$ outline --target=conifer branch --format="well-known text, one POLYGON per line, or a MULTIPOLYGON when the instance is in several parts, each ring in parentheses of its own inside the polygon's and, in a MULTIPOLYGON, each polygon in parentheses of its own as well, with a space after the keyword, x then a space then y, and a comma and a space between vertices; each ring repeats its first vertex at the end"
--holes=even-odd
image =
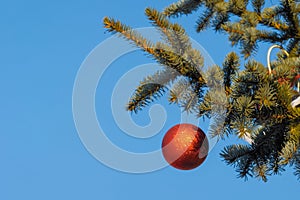
POLYGON ((264 0, 252 0, 251 2, 255 12, 257 13, 261 13, 262 7, 264 6, 265 2, 264 0))
POLYGON ((203 30, 207 27, 209 26, 211 19, 213 16, 215 12, 211 9, 208 8, 204 13, 201 17, 200 15, 200 17, 196 23, 197 23, 197 26, 196 31, 199 32, 203 30))
POLYGON ((224 82, 225 89, 228 96, 231 92, 231 85, 233 81, 237 76, 240 64, 239 60, 239 56, 234 52, 230 52, 226 57, 223 63, 224 82))
POLYGON ((136 112, 163 95, 168 89, 167 86, 174 81, 179 74, 174 70, 170 68, 167 67, 163 70, 161 70, 152 75, 145 78, 144 79, 137 88, 134 94, 129 101, 129 102, 127 106, 127 110, 136 112))
POLYGON ((159 27, 164 36, 166 37, 166 41, 169 43, 176 53, 181 54, 183 54, 186 50, 191 48, 191 44, 188 37, 185 35, 185 31, 180 25, 175 23, 175 24, 170 23, 166 18, 166 16, 154 9, 148 8, 144 11, 148 17, 148 19, 152 21, 155 26, 159 27))
POLYGON ((251 1, 254 12, 247 9, 248 1, 236 0, 231 0, 227 2, 219 0, 204 0, 196 6, 191 5, 190 7, 186 4, 182 4, 182 1, 171 5, 164 10, 167 11, 172 10, 172 16, 175 16, 183 14, 188 14, 191 12, 183 13, 180 10, 184 8, 185 11, 188 6, 192 10, 199 9, 200 5, 204 7, 206 11, 200 16, 197 22, 197 33, 203 30, 211 24, 215 30, 219 30, 227 32, 230 34, 230 39, 233 45, 238 44, 242 47, 242 52, 246 58, 250 56, 256 50, 257 42, 263 42, 282 43, 287 42, 292 38, 299 38, 299 31, 297 28, 299 25, 298 13, 299 7, 299 3, 287 0, 281 0, 281 4, 277 6, 263 9, 264 4, 264 0, 253 0, 251 1), (241 19, 236 24, 236 28, 232 27, 230 28, 228 23, 233 15, 241 19), (272 31, 260 30, 256 27, 260 24, 268 28, 276 29, 272 31))
POLYGON ((119 33, 127 40, 134 42, 134 44, 150 54, 154 54, 154 45, 135 31, 132 30, 132 28, 123 24, 119 21, 115 21, 115 20, 111 18, 105 17, 103 21, 104 25, 105 28, 110 32, 115 32, 119 33))
POLYGON ((183 14, 189 14, 198 9, 202 2, 202 0, 181 0, 176 3, 172 4, 165 9, 163 13, 168 16, 177 16, 183 14))
POLYGON ((300 31, 299 16, 300 8, 299 1, 281 0, 280 5, 264 8, 264 0, 231 0, 227 1, 219 0, 183 0, 170 6, 162 13, 150 8, 146 9, 146 14, 148 18, 161 32, 165 41, 153 44, 129 27, 118 21, 108 18, 104 19, 105 27, 111 32, 117 32, 153 57, 164 69, 144 79, 137 88, 128 105, 127 109, 135 112, 163 95, 170 87, 169 101, 183 107, 184 111, 197 113, 197 117, 206 117, 212 120, 209 131, 210 136, 223 139, 232 133, 249 142, 248 146, 237 144, 226 147, 220 154, 226 163, 235 167, 239 178, 255 177, 267 181, 268 176, 281 173, 288 164, 294 167, 296 176, 300 179, 300 104, 294 103, 294 97, 300 94, 294 89, 300 75, 300 31), (191 42, 184 29, 178 24, 170 22, 166 16, 175 16, 191 13, 201 8, 205 9, 197 20, 197 31, 202 31, 209 27, 228 35, 232 45, 240 45, 242 55, 246 58, 253 55, 261 42, 276 44, 287 50, 287 54, 278 53, 277 58, 270 66, 271 70, 259 62, 254 60, 247 61, 244 66, 240 66, 238 53, 232 52, 227 55, 222 66, 211 66, 208 71, 203 71, 203 58, 200 52, 192 47, 191 42), (248 9, 250 1, 253 9, 248 9))

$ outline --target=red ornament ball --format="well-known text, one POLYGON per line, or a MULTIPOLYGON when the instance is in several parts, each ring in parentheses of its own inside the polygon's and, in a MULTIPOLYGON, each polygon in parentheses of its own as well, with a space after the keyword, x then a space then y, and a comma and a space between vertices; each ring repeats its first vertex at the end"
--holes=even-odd
POLYGON ((182 123, 184 124, 178 124, 169 129, 163 139, 162 144, 162 152, 165 159, 170 165, 178 169, 185 170, 190 170, 195 168, 202 164, 205 160, 208 154, 209 146, 208 140, 204 132, 198 127, 192 124, 188 124, 182 123))

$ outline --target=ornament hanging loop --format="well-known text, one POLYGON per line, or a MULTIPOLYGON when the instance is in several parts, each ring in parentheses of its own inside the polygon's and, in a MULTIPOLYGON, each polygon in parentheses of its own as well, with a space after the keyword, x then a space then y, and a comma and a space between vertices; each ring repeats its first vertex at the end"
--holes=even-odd
MULTIPOLYGON (((273 45, 268 49, 267 58, 267 64, 269 72, 269 74, 272 74, 272 70, 270 60, 270 56, 271 52, 274 48, 278 48, 282 50, 286 55, 287 56, 289 56, 289 53, 281 46, 277 45, 273 45)), ((297 91, 300 92, 300 83, 298 80, 297 83, 297 91)))
POLYGON ((278 45, 273 45, 268 49, 267 58, 267 64, 269 72, 269 74, 272 74, 272 70, 270 62, 270 56, 271 52, 274 48, 278 48, 282 50, 288 57, 289 55, 289 53, 282 47, 278 45))

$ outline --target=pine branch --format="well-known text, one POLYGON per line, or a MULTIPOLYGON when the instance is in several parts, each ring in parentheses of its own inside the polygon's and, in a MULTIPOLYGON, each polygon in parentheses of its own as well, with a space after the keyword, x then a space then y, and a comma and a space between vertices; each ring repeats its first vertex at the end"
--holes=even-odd
POLYGON ((196 31, 198 32, 203 31, 206 27, 210 27, 209 26, 211 19, 213 16, 215 12, 211 9, 207 9, 201 17, 200 15, 200 17, 196 23, 197 23, 197 26, 196 31))
POLYGON ((300 3, 287 0, 281 0, 281 5, 263 9, 264 1, 262 0, 253 0, 251 1, 254 12, 247 9, 248 1, 232 0, 226 2, 218 0, 213 1, 211 0, 204 0, 198 3, 196 7, 195 4, 184 4, 189 1, 185 1, 173 4, 166 9, 166 14, 174 15, 189 14, 194 10, 199 9, 200 5, 204 5, 206 10, 199 18, 197 22, 197 32, 204 30, 210 23, 216 31, 217 30, 228 32, 233 45, 238 44, 242 47, 242 52, 247 59, 257 48, 257 42, 262 42, 283 43, 288 41, 292 38, 299 38, 299 31, 297 28, 299 25, 298 12, 300 3), (235 27, 229 28, 232 15, 241 19, 236 23, 235 27), (260 30, 258 28, 258 24, 273 29, 272 31, 260 30), (181 10, 189 10, 189 12, 181 12, 181 10))
POLYGON ((203 65, 203 59, 200 52, 197 50, 192 48, 192 44, 183 27, 176 23, 172 23, 168 20, 167 20, 165 15, 161 13, 154 9, 147 8, 145 12, 149 19, 150 20, 152 21, 155 26, 159 27, 159 28, 163 34, 164 37, 166 42, 170 45, 172 51, 181 56, 187 60, 195 67, 200 71, 203 65))
POLYGON ((281 12, 280 7, 277 6, 275 7, 266 8, 262 11, 261 16, 261 22, 264 26, 273 28, 277 30, 282 31, 284 32, 289 30, 289 26, 283 21, 277 18, 279 17, 277 17, 281 12))
POLYGON ((248 178, 246 177, 251 176, 261 177, 265 182, 267 179, 266 177, 272 174, 272 172, 276 174, 277 173, 283 170, 281 165, 279 164, 278 153, 282 150, 285 140, 286 127, 281 125, 282 124, 278 124, 268 128, 262 129, 255 139, 253 144, 251 146, 239 145, 232 145, 227 147, 221 152, 221 156, 228 165, 233 165, 241 178, 248 178), (272 150, 275 146, 276 150, 272 150))
POLYGON ((216 137, 219 139, 223 139, 228 136, 231 132, 230 132, 227 122, 226 124, 226 120, 228 116, 228 111, 230 110, 230 106, 228 98, 224 92, 224 88, 216 88, 214 89, 209 89, 211 90, 207 93, 208 97, 212 100, 210 102, 206 102, 204 101, 208 99, 204 99, 203 104, 202 104, 201 103, 199 108, 201 113, 202 112, 204 111, 200 110, 203 109, 203 105, 208 105, 207 109, 205 114, 210 117, 210 127, 208 131, 209 135, 212 137, 216 137))
POLYGON ((296 32, 296 33, 298 32, 297 28, 299 25, 298 14, 295 14, 295 7, 296 5, 294 1, 286 0, 282 0, 281 2, 282 8, 281 6, 282 10, 283 16, 290 26, 289 32, 292 34, 296 32))
POLYGON ((234 79, 236 79, 238 72, 240 64, 238 55, 234 52, 230 52, 226 57, 223 63, 224 82, 224 84, 227 95, 231 94, 231 85, 234 79))
POLYGON ((257 106, 258 104, 260 108, 259 108, 260 110, 265 108, 270 109, 271 109, 276 106, 277 100, 276 89, 272 87, 271 87, 269 83, 267 83, 259 88, 256 93, 255 97, 257 102, 257 106))
POLYGON ((199 8, 202 2, 202 0, 181 0, 177 2, 172 4, 165 9, 163 13, 168 16, 178 16, 183 14, 187 14, 186 15, 191 13, 199 8))
POLYGON ((167 42, 169 43, 176 53, 181 54, 182 54, 188 49, 192 48, 189 39, 185 34, 185 30, 178 24, 173 24, 169 22, 170 21, 166 19, 166 16, 154 9, 148 8, 144 11, 148 17, 148 19, 152 21, 155 26, 159 27, 159 28, 165 37, 167 42))
POLYGON ((268 176, 281 173, 288 164, 295 168, 295 174, 300 180, 300 107, 293 101, 295 95, 299 95, 295 88, 300 72, 300 39, 299 14, 300 8, 299 1, 281 0, 280 5, 264 8, 264 0, 231 0, 227 1, 219 0, 183 0, 170 6, 162 13, 150 8, 146 9, 146 14, 149 20, 161 31, 164 41, 153 44, 134 30, 118 21, 108 18, 104 18, 104 26, 111 32, 116 32, 149 54, 160 64, 165 67, 165 69, 145 78, 137 88, 128 105, 128 110, 136 112, 163 95, 170 88, 169 101, 183 107, 186 112, 196 112, 199 117, 208 117, 211 121, 209 132, 211 136, 223 139, 231 134, 235 134, 242 139, 248 141, 250 145, 232 145, 227 147, 220 153, 227 164, 233 165, 241 178, 254 177, 267 181, 268 176), (284 46, 288 53, 278 53, 275 61, 271 63, 271 74, 261 62, 253 60, 246 62, 243 70, 240 70, 239 56, 233 52, 227 55, 223 63, 223 68, 216 65, 203 72, 204 61, 200 52, 192 47, 191 42, 183 27, 168 20, 166 16, 175 16, 191 13, 201 7, 205 9, 197 20, 197 31, 201 31, 211 27, 217 31, 228 34, 231 45, 239 45, 242 55, 247 58, 255 53, 261 42, 276 44, 284 46))
POLYGON ((194 111, 196 106, 198 103, 199 100, 198 93, 194 91, 196 90, 194 88, 189 81, 185 78, 182 78, 176 82, 173 86, 170 92, 170 95, 169 100, 171 103, 175 103, 179 105, 179 106, 183 108, 183 111, 190 112, 194 111))
POLYGON ((170 68, 166 67, 165 69, 157 72, 154 75, 146 77, 140 84, 137 88, 134 94, 131 98, 127 106, 127 110, 136 112, 146 106, 151 102, 152 102, 163 95, 167 89, 167 85, 174 81, 179 74, 174 70, 170 68))
POLYGON ((291 57, 299 57, 300 49, 299 47, 300 43, 300 39, 293 39, 295 38, 291 39, 286 48, 289 53, 291 57))
POLYGON ((294 174, 298 179, 299 181, 300 179, 300 150, 298 147, 298 150, 296 154, 294 159, 295 161, 294 160, 295 164, 295 168, 294 166, 295 170, 294 174))
MULTIPOLYGON (((244 145, 231 145, 226 147, 225 147, 220 154, 220 155, 228 165, 232 165, 236 167, 243 161, 239 159, 246 157, 253 151, 251 148, 251 147, 244 145)), ((241 164, 245 164, 243 163, 241 163, 241 164)))
POLYGON ((176 54, 172 51, 165 50, 166 48, 161 44, 159 44, 156 49, 155 51, 155 55, 157 55, 156 59, 157 59, 159 63, 170 67, 175 70, 180 74, 188 78, 192 83, 201 85, 202 87, 205 83, 205 81, 201 74, 189 61, 185 59, 181 56, 176 54))
POLYGON ((201 88, 206 84, 201 74, 201 69, 203 65, 203 59, 199 51, 192 48, 191 44, 183 28, 177 24, 172 24, 160 13, 153 9, 147 8, 146 13, 151 21, 152 20, 156 25, 160 27, 161 31, 166 35, 168 40, 172 45, 171 47, 158 41, 155 45, 149 42, 138 33, 120 22, 106 17, 104 20, 105 27, 111 32, 118 32, 126 39, 133 42, 136 45, 151 55, 159 63, 169 68, 178 73, 171 72, 167 70, 159 72, 152 76, 147 77, 139 86, 127 106, 128 110, 136 112, 144 107, 157 98, 163 95, 166 89, 166 85, 174 80, 179 74, 187 78, 193 86, 193 94, 197 94, 197 95, 185 100, 185 109, 189 110, 193 108, 193 105, 201 95, 200 92, 201 88), (169 32, 170 27, 172 31, 169 32))
POLYGON ((261 13, 261 10, 265 3, 265 1, 263 0, 252 0, 251 2, 255 12, 257 13, 261 13))
POLYGON ((131 41, 138 47, 142 49, 146 52, 150 54, 154 54, 154 45, 149 41, 143 37, 138 33, 136 31, 132 30, 132 28, 123 24, 119 21, 115 21, 115 20, 111 18, 105 17, 103 21, 104 25, 105 28, 110 32, 120 33, 125 39, 131 41))

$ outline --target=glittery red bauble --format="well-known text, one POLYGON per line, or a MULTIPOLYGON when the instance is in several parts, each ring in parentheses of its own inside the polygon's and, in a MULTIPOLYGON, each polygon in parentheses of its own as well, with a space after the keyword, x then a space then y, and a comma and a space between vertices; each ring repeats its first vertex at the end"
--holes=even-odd
POLYGON ((205 134, 201 129, 194 125, 190 124, 177 124, 167 131, 167 132, 163 139, 162 144, 162 152, 165 159, 170 165, 178 169, 184 170, 188 170, 193 169, 197 167, 204 162, 206 158, 208 153, 209 145, 207 138, 205 134))

